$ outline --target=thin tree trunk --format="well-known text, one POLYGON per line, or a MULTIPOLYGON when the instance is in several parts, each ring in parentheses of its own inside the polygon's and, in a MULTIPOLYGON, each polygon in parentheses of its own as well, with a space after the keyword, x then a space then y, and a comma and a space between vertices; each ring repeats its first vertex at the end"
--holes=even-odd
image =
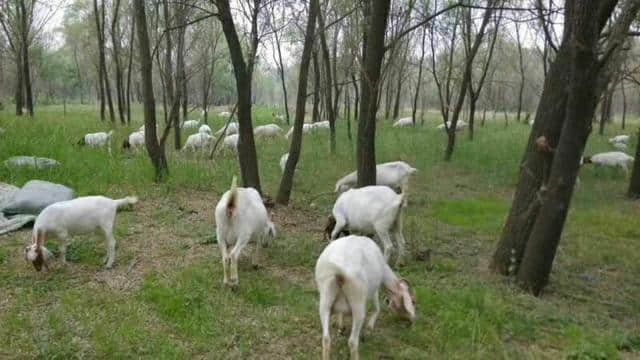
POLYGON ((283 61, 282 58, 281 47, 278 32, 274 30, 274 35, 276 44, 276 48, 278 56, 278 62, 279 72, 283 94, 284 103, 286 120, 288 126, 290 123, 290 119, 288 103, 288 97, 285 78, 283 61))
POLYGON ((132 72, 133 54, 133 50, 135 29, 135 25, 136 21, 132 21, 131 28, 131 35, 130 40, 128 65, 127 76, 126 100, 127 102, 126 109, 127 107, 127 123, 130 124, 131 122, 131 78, 132 72))
POLYGON ((100 107, 100 115, 101 121, 105 121, 105 108, 104 83, 103 67, 104 57, 102 44, 100 39, 101 35, 100 14, 99 12, 97 0, 93 0, 95 18, 98 41, 99 58, 98 71, 98 83, 100 107))
POLYGON ((319 63, 316 50, 312 51, 312 57, 314 73, 314 89, 313 98, 312 119, 312 123, 320 121, 320 98, 321 100, 320 91, 321 88, 320 83, 320 72, 319 63))
POLYGON ((401 95, 402 91, 402 83, 404 79, 404 69, 406 65, 407 61, 407 55, 409 48, 409 42, 405 46, 405 50, 401 60, 400 70, 398 74, 396 88, 396 93, 393 110, 393 118, 394 120, 398 119, 400 110, 401 95))
POLYGON ((325 107, 330 126, 330 145, 331 153, 335 155, 336 147, 336 128, 335 130, 336 114, 334 113, 332 87, 333 85, 330 56, 324 28, 324 18, 321 12, 318 15, 318 22, 320 38, 321 50, 323 58, 325 81, 324 91, 325 99, 325 107))
POLYGON ((640 129, 638 129, 637 136, 637 142, 635 154, 634 158, 635 158, 632 171, 628 193, 628 197, 634 199, 640 199, 640 129))
POLYGON ((623 131, 625 128, 626 119, 627 105, 626 95, 625 91, 624 80, 622 80, 621 83, 621 89, 623 105, 622 108, 622 113, 621 124, 623 131))
POLYGON ((101 11, 100 34, 100 55, 102 58, 102 66, 104 85, 104 89, 106 96, 110 119, 112 123, 115 123, 115 114, 112 97, 111 90, 110 82, 107 70, 106 62, 105 45, 105 35, 104 31, 106 11, 105 8, 105 0, 103 0, 101 4, 101 11))
POLYGON ((351 76, 354 89, 355 96, 354 101, 354 119, 359 122, 358 110, 359 112, 359 91, 358 82, 355 77, 355 74, 352 74, 351 76))
POLYGON ((288 205, 293 184, 293 179, 298 161, 302 143, 302 130, 304 122, 308 76, 314 37, 314 32, 317 13, 319 13, 319 5, 318 0, 312 0, 310 5, 300 67, 298 86, 296 109, 292 139, 287 160, 276 199, 277 204, 288 205))
POLYGON ((118 112, 121 124, 126 124, 125 115, 125 111, 124 107, 125 105, 123 85, 123 78, 120 52, 121 42, 120 35, 118 31, 118 20, 120 4, 120 0, 114 0, 113 9, 114 12, 111 27, 111 32, 113 51, 113 56, 115 65, 116 77, 116 92, 118 112))
POLYGON ((415 127, 416 124, 416 115, 422 79, 423 65, 425 52, 424 50, 425 46, 426 32, 427 34, 426 27, 427 26, 423 26, 422 32, 421 43, 421 54, 419 63, 418 68, 418 77, 414 97, 412 111, 412 122, 415 127))
POLYGON ((25 4, 25 0, 20 0, 21 16, 20 15, 21 23, 21 29, 22 47, 21 45, 22 53, 23 69, 24 75, 23 79, 26 96, 26 105, 30 116, 33 117, 34 113, 34 107, 30 72, 29 49, 29 31, 27 17, 27 13, 25 4))
POLYGON ((524 64, 522 47, 520 35, 520 26, 518 21, 514 21, 516 34, 519 64, 520 78, 520 82, 518 91, 518 95, 517 114, 516 120, 519 124, 521 120, 521 115, 523 104, 523 97, 525 84, 526 80, 524 64))
POLYGON ((361 106, 357 144, 357 183, 358 187, 376 184, 376 167, 375 144, 377 103, 381 67, 385 51, 384 41, 390 5, 390 0, 380 0, 370 3, 371 9, 370 14, 366 14, 366 37, 364 44, 363 65, 360 76, 361 86, 361 106))
POLYGON ((139 53, 141 69, 140 73, 142 79, 144 103, 145 135, 145 144, 150 158, 155 170, 155 179, 157 182, 163 180, 169 173, 164 148, 158 142, 156 131, 156 122, 155 101, 153 92, 152 69, 152 62, 145 10, 145 0, 133 0, 135 17, 137 32, 139 53))
POLYGON ((16 54, 16 84, 14 96, 15 100, 16 108, 16 116, 23 116, 24 98, 24 83, 23 79, 24 73, 22 69, 23 64, 22 59, 22 52, 20 49, 16 54))

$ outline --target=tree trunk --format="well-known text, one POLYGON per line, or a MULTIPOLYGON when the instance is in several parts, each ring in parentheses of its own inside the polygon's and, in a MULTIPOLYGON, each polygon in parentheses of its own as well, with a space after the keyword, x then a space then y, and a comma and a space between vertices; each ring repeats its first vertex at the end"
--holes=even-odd
POLYGON ((476 101, 474 101, 472 96, 470 96, 469 101, 469 116, 468 120, 469 128, 469 138, 472 142, 474 138, 474 130, 475 117, 476 105, 476 101))
POLYGON ((562 232, 570 204, 581 157, 591 128, 590 120, 594 114, 596 106, 599 65, 597 50, 599 34, 597 23, 592 20, 597 17, 598 3, 583 2, 574 4, 575 8, 571 17, 574 28, 570 39, 571 57, 569 70, 571 74, 568 89, 569 93, 566 110, 566 117, 551 168, 548 185, 539 192, 542 205, 532 230, 517 277, 521 286, 538 296, 548 281, 556 251, 562 232))
POLYGON ((288 97, 285 78, 283 61, 282 58, 281 47, 278 32, 274 30, 274 35, 276 44, 276 48, 278 56, 278 62, 279 72, 283 93, 286 121, 288 126, 290 123, 290 118, 288 104, 288 97))
POLYGON ((131 26, 131 33, 129 51, 128 67, 127 74, 126 94, 126 98, 127 106, 126 104, 127 114, 127 123, 130 124, 131 122, 131 80, 133 57, 133 51, 135 28, 135 21, 132 21, 131 26))
POLYGON ((145 129, 145 144, 150 158, 155 170, 155 178, 156 182, 163 180, 169 174, 164 148, 158 142, 156 131, 156 122, 155 101, 153 92, 152 69, 152 60, 148 35, 145 8, 145 0, 133 0, 137 32, 139 53, 141 68, 141 76, 143 88, 145 129))
POLYGON ((321 90, 320 81, 320 72, 319 63, 316 50, 315 49, 312 53, 313 66, 314 72, 314 89, 313 98, 312 119, 312 123, 320 121, 319 104, 320 106, 320 88, 321 90))
MULTIPOLYGON (((384 104, 385 106, 384 119, 389 119, 391 115, 392 93, 392 79, 390 75, 386 78, 386 82, 383 78, 383 84, 386 84, 385 89, 385 99, 384 104)), ((381 99, 378 99, 378 105, 381 99)))
POLYGON ((415 127, 416 124, 416 115, 421 85, 422 79, 423 66, 425 51, 424 52, 425 45, 426 33, 427 33, 425 25, 422 30, 421 47, 421 54, 419 63, 418 68, 418 77, 413 101, 412 114, 412 122, 415 127))
POLYGON ((21 40, 22 58, 23 64, 22 69, 24 73, 23 78, 25 94, 26 94, 26 105, 30 116, 33 117, 34 113, 33 98, 30 73, 29 48, 29 30, 27 18, 27 13, 25 4, 25 0, 20 0, 21 16, 20 15, 21 25, 21 40))
POLYGON ((330 127, 330 145, 331 153, 335 155, 336 147, 336 129, 335 131, 336 114, 334 113, 332 89, 333 83, 329 50, 326 39, 326 36, 324 26, 324 18, 321 12, 318 15, 318 22, 320 38, 321 50, 323 58, 325 81, 324 91, 325 99, 325 107, 330 127))
POLYGON ((16 108, 16 116, 23 116, 24 98, 24 84, 23 77, 24 73, 22 69, 23 64, 22 59, 22 50, 16 52, 16 84, 14 96, 15 100, 16 108))
POLYGON ((316 17, 319 12, 319 0, 312 0, 309 12, 301 61, 300 68, 294 126, 288 159, 285 166, 283 177, 282 177, 276 200, 277 204, 288 205, 292 188, 295 169, 297 165, 301 148, 302 140, 302 130, 304 122, 308 76, 314 37, 315 21, 316 17))
MULTIPOLYGON (((184 90, 186 86, 185 68, 184 59, 184 47, 186 26, 185 25, 185 10, 183 6, 176 5, 180 7, 176 10, 175 15, 179 27, 178 34, 177 55, 176 81, 175 96, 171 111, 174 122, 174 145, 176 150, 181 149, 180 109, 180 106, 183 101, 184 90)), ((186 113, 183 117, 183 121, 186 120, 186 113)))
POLYGON ((98 42, 99 57, 98 72, 98 84, 100 107, 100 115, 101 121, 105 121, 105 109, 104 82, 103 67, 104 57, 102 44, 100 39, 101 37, 100 12, 99 12, 97 0, 93 0, 94 11, 94 15, 96 23, 96 27, 98 42))
MULTIPOLYGON (((258 192, 262 193, 260 181, 257 157, 252 125, 251 110, 251 66, 247 66, 244 60, 242 50, 230 10, 229 0, 217 0, 217 4, 219 12, 219 16, 230 53, 235 75, 238 100, 238 122, 239 126, 238 149, 238 153, 240 168, 244 186, 255 188, 258 192)), ((260 7, 258 2, 255 6, 260 7)))
POLYGON ((113 3, 114 10, 111 28, 111 32, 113 51, 113 56, 115 65, 116 77, 116 90, 118 113, 121 124, 126 124, 125 115, 125 111, 124 107, 125 105, 123 85, 123 74, 120 56, 121 39, 118 30, 118 20, 120 4, 120 0, 114 0, 114 5, 113 3))
POLYGON ((628 193, 628 197, 634 199, 640 199, 640 129, 638 129, 637 142, 635 154, 634 158, 635 158, 632 171, 628 193))
POLYGON ((626 129, 625 128, 626 119, 627 107, 626 93, 625 92, 624 80, 622 80, 621 83, 621 91, 623 104, 622 109, 622 115, 621 122, 622 130, 626 129))
POLYGON ((355 77, 355 73, 351 75, 355 95, 354 100, 354 118, 357 122, 359 118, 358 114, 359 108, 359 91, 358 82, 355 77))
POLYGON ((523 96, 526 78, 525 76, 525 72, 522 47, 520 36, 519 25, 518 21, 514 22, 515 26, 517 43, 518 55, 520 78, 520 82, 518 91, 518 95, 517 114, 516 121, 519 123, 521 120, 521 114, 523 105, 523 96))
POLYGON ((407 55, 409 48, 409 43, 407 42, 404 53, 401 60, 400 70, 398 74, 396 88, 396 93, 393 110, 393 120, 397 120, 399 116, 402 88, 402 83, 404 79, 404 69, 406 65, 407 61, 407 55))
POLYGON ((385 51, 384 41, 390 5, 390 0, 379 0, 369 4, 371 11, 366 20, 366 39, 364 43, 363 65, 360 76, 361 86, 361 109, 358 127, 357 150, 357 165, 358 187, 376 184, 376 168, 375 145, 377 101, 381 66, 385 51))

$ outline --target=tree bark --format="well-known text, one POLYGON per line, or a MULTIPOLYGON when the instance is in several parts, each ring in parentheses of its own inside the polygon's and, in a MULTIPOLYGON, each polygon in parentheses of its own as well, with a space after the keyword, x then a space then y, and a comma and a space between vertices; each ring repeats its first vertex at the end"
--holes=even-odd
POLYGON ((331 153, 335 155, 336 147, 336 128, 335 130, 336 114, 334 113, 332 87, 333 85, 330 56, 326 38, 323 14, 319 11, 318 16, 318 23, 319 29, 321 50, 323 59, 325 80, 324 92, 325 98, 325 107, 330 127, 330 145, 331 153))
POLYGON ((638 129, 637 136, 638 139, 634 158, 635 159, 631 175, 629 188, 628 193, 628 197, 634 199, 640 199, 640 129, 638 129))
POLYGON ((105 121, 105 107, 104 84, 103 65, 104 59, 103 48, 101 44, 101 31, 100 18, 97 0, 93 0, 94 12, 96 24, 96 28, 98 40, 99 59, 98 70, 98 88, 100 107, 100 117, 101 121, 105 121))
POLYGON ((521 120, 521 115, 523 104, 523 96, 526 79, 525 72, 522 47, 520 35, 520 26, 518 21, 515 21, 514 23, 516 34, 517 45, 518 53, 518 60, 520 76, 520 81, 519 85, 518 94, 517 115, 516 120, 519 124, 521 120))
POLYGON ((313 96, 312 119, 312 123, 320 121, 320 88, 321 90, 320 81, 320 72, 319 63, 317 55, 317 51, 313 50, 312 55, 314 74, 314 91, 313 96))
POLYGON ((621 125, 623 131, 625 128, 626 119, 627 107, 626 93, 625 92, 624 80, 621 80, 621 91, 623 104, 622 105, 622 112, 621 125))
POLYGON ((25 0, 20 0, 21 16, 20 15, 21 25, 21 40, 22 58, 23 64, 22 69, 24 73, 23 78, 25 94, 26 94, 26 105, 30 116, 33 117, 34 113, 34 107, 30 72, 29 49, 29 30, 25 0))
POLYGON ((153 90, 152 71, 152 60, 148 35, 145 8, 145 0, 133 0, 134 10, 137 31, 139 55, 140 59, 143 98, 144 104, 145 134, 145 144, 150 158, 155 170, 155 178, 156 182, 162 181, 169 173, 167 162, 163 146, 158 143, 156 131, 156 121, 155 102, 153 90))
POLYGON ((385 51, 384 41, 390 5, 390 0, 379 0, 369 4, 371 8, 366 25, 366 39, 364 43, 363 66, 360 77, 361 85, 361 106, 357 138, 357 165, 358 187, 376 184, 376 168, 375 143, 377 102, 381 67, 385 51))
POLYGON ((23 116, 24 98, 24 83, 23 79, 24 73, 22 69, 23 64, 22 57, 22 50, 16 53, 16 84, 14 96, 15 100, 16 108, 16 116, 23 116))
POLYGON ((359 108, 359 89, 358 82, 356 79, 355 74, 352 74, 351 76, 354 89, 354 118, 357 122, 359 118, 358 114, 359 108))
POLYGON ((519 284, 537 297, 548 281, 556 251, 564 225, 570 204, 581 157, 591 128, 590 120, 594 114, 596 106, 599 65, 597 50, 599 31, 597 23, 593 21, 598 12, 598 4, 589 2, 577 2, 570 16, 573 26, 573 31, 569 42, 570 54, 569 70, 571 74, 568 88, 569 92, 566 109, 566 117, 551 168, 548 184, 539 194, 542 204, 540 213, 534 224, 517 277, 519 284))
MULTIPOLYGON (((239 40, 230 10, 229 0, 218 0, 216 1, 219 12, 219 16, 230 53, 235 75, 238 100, 238 121, 239 127, 238 152, 241 174, 244 186, 255 188, 258 192, 262 193, 260 181, 257 157, 251 117, 251 77, 253 60, 251 53, 249 65, 245 62, 242 51, 242 47, 239 40)), ((259 1, 256 0, 255 7, 259 8, 259 1)), ((252 29, 252 33, 257 32, 257 29, 252 29)))
POLYGON ((316 17, 319 12, 319 0, 312 0, 309 10, 302 55, 299 76, 295 118, 292 139, 287 160, 276 199, 277 204, 288 205, 292 188, 294 176, 300 153, 302 142, 302 130, 304 122, 308 76, 314 39, 314 33, 316 17))
POLYGON ((121 56, 120 52, 121 42, 120 35, 118 31, 118 21, 120 5, 120 0, 114 0, 113 8, 113 17, 111 25, 111 32, 113 51, 113 56, 115 65, 116 77, 116 92, 118 112, 121 124, 126 124, 125 115, 125 111, 124 107, 125 105, 123 85, 123 74, 121 62, 121 56))
POLYGON ((396 92, 393 109, 393 120, 397 120, 399 116, 401 99, 402 88, 402 83, 405 78, 404 74, 404 70, 407 62, 407 56, 409 48, 409 41, 405 46, 405 50, 401 60, 401 63, 397 79, 396 92))
MULTIPOLYGON (((273 32, 274 30, 274 36, 276 45, 278 64, 278 72, 280 77, 283 94, 286 121, 288 126, 290 123, 290 119, 288 103, 288 97, 285 78, 283 61, 282 56, 281 49, 280 40, 278 32, 272 27, 273 32)), ((284 5, 283 8, 284 11, 284 5)))
POLYGON ((131 34, 129 48, 128 68, 127 73, 126 96, 127 123, 130 124, 131 122, 131 79, 132 71, 133 55, 133 51, 135 28, 135 21, 132 21, 131 26, 131 34))
POLYGON ((419 63, 418 68, 418 77, 413 101, 412 114, 412 122, 414 127, 416 124, 416 114, 417 110, 420 91, 422 81, 423 65, 425 52, 424 50, 425 46, 426 32, 427 34, 426 26, 423 26, 422 32, 421 43, 421 54, 419 63))

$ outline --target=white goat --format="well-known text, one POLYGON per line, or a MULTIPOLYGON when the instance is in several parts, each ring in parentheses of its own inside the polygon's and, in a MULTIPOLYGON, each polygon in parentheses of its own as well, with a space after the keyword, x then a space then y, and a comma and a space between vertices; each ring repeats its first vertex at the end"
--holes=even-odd
MULTIPOLYGON (((409 175, 416 173, 418 170, 412 167, 404 161, 396 161, 394 162, 389 162, 377 165, 376 168, 376 184, 390 187, 399 190, 407 186, 409 175)), ((339 179, 335 187, 335 192, 341 192, 356 186, 357 178, 357 172, 355 171, 339 179)))
POLYGON ((598 167, 602 166, 609 167, 621 167, 625 174, 627 174, 629 170, 627 165, 634 161, 634 158, 622 152, 606 152, 594 155, 590 157, 584 157, 584 164, 594 164, 598 167))
POLYGON ((243 248, 254 238, 257 243, 254 254, 254 261, 257 256, 258 248, 267 236, 275 237, 275 226, 270 220, 262 199, 258 191, 252 188, 237 188, 236 183, 236 178, 234 175, 230 190, 224 193, 217 205, 215 211, 217 241, 220 249, 223 266, 223 284, 234 286, 238 284, 237 261, 243 248), (235 246, 228 252, 229 245, 235 246))
POLYGON ((131 133, 128 138, 123 141, 123 148, 126 149, 136 149, 142 146, 144 146, 145 142, 145 135, 144 131, 138 131, 131 133))
POLYGON ((204 124, 200 126, 198 130, 199 133, 205 133, 211 135, 212 131, 210 127, 206 124, 204 124))
POLYGON ((238 132, 238 124, 235 122, 230 122, 225 133, 225 128, 224 126, 217 131, 216 132, 215 134, 218 135, 228 135, 237 134, 238 132))
POLYGON ((618 135, 611 138, 607 141, 612 144, 619 143, 629 144, 628 143, 631 137, 628 135, 618 135))
POLYGON ((190 135, 187 139, 183 148, 183 151, 189 151, 204 150, 213 143, 214 137, 206 133, 198 132, 198 133, 190 135))
POLYGON ((404 255, 405 240, 402 231, 402 209, 405 199, 404 193, 397 194, 387 186, 368 186, 356 189, 351 189, 341 194, 336 201, 324 233, 334 241, 344 230, 365 234, 376 234, 383 244, 384 259, 389 260, 389 254, 393 246, 391 235, 396 239, 398 250, 397 262, 401 261, 404 255))
POLYGON ((198 129, 198 128, 200 125, 200 120, 187 120, 182 123, 181 128, 186 129, 198 129))
MULTIPOLYGON (((467 127, 468 125, 465 121, 461 120, 458 120, 456 124, 456 131, 460 131, 467 127)), ((446 124, 441 124, 437 126, 436 129, 442 130, 446 130, 445 125, 446 124)), ((450 126, 451 126, 448 121, 447 123, 447 127, 450 126)))
POLYGON ((612 145, 615 149, 625 152, 623 151, 627 151, 628 147, 626 143, 622 142, 616 142, 612 143, 612 145))
POLYGON ((87 134, 78 141, 78 145, 86 145, 90 147, 101 147, 106 146, 110 148, 110 140, 114 132, 112 129, 108 133, 106 132, 91 133, 87 134))
POLYGON ((221 117, 227 117, 227 118, 231 116, 231 113, 226 111, 223 112, 220 112, 218 115, 221 117))
POLYGON ((33 243, 25 249, 25 259, 33 264, 36 270, 40 271, 43 265, 48 270, 48 263, 52 255, 44 246, 48 236, 53 236, 60 240, 60 250, 62 263, 66 265, 66 249, 69 238, 74 235, 94 232, 99 229, 103 232, 107 246, 107 256, 105 262, 105 268, 111 268, 115 259, 115 249, 116 241, 113 234, 113 228, 117 210, 125 206, 134 204, 139 200, 135 197, 128 197, 116 200, 101 196, 87 196, 65 201, 58 202, 48 206, 39 214, 35 221, 32 236, 33 243))
POLYGON ((257 137, 276 137, 280 134, 282 130, 281 127, 275 124, 266 124, 268 125, 257 126, 254 130, 254 135, 257 137))
MULTIPOLYGON (((303 125, 302 134, 309 133, 314 130, 314 125, 311 123, 304 123, 303 125)), ((287 133, 286 133, 285 137, 288 139, 290 138, 293 132, 294 128, 294 126, 291 126, 291 127, 287 133)))
POLYGON ((328 120, 324 120, 326 121, 320 121, 312 124, 314 130, 319 129, 330 129, 330 124, 328 120))
POLYGON ((412 126, 414 125, 411 117, 404 117, 406 118, 401 118, 395 122, 392 126, 393 127, 403 127, 412 126))
POLYGON ((342 328, 342 316, 346 313, 351 313, 352 319, 351 333, 348 341, 352 360, 359 358, 358 350, 360 333, 366 317, 367 301, 372 298, 374 306, 373 311, 368 320, 367 327, 372 330, 380 311, 379 289, 382 285, 391 297, 390 307, 397 314, 413 323, 416 317, 416 297, 408 281, 400 278, 395 274, 385 261, 377 245, 370 238, 352 235, 344 237, 330 243, 323 251, 317 261, 315 268, 315 278, 320 297, 319 304, 319 312, 322 328, 322 338, 323 360, 330 359, 331 340, 330 333, 330 320, 332 313, 337 313, 339 325, 342 328))
POLYGON ((140 126, 138 130, 138 132, 144 132, 145 130, 145 124, 144 124, 140 126))

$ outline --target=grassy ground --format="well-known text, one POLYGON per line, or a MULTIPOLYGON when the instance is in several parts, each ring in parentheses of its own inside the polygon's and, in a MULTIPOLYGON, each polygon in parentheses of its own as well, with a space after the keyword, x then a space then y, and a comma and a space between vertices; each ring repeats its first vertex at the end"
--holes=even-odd
MULTIPOLYGON (((118 145, 140 122, 140 111, 132 128, 116 128, 112 158, 103 150, 80 148, 73 145, 84 133, 105 130, 92 107, 74 107, 64 116, 60 107, 40 108, 36 119, 16 119, 7 112, 0 113, 0 126, 7 131, 0 139, 0 161, 17 154, 52 157, 64 165, 52 170, 9 169, 0 165, 0 181, 19 185, 36 178, 73 186, 79 195, 104 194, 113 198, 136 193, 142 200, 133 211, 119 213, 116 234, 118 241, 116 268, 107 272, 100 267, 105 248, 101 236, 76 237, 68 251, 69 267, 38 274, 23 261, 22 251, 30 236, 28 229, 0 238, 0 358, 127 358, 304 359, 320 357, 321 340, 312 267, 324 246, 321 231, 336 195, 330 193, 337 179, 354 168, 354 148, 347 138, 344 123, 339 128, 337 156, 328 156, 328 137, 323 133, 305 137, 301 168, 295 180, 292 206, 271 212, 280 234, 260 255, 260 270, 253 270, 246 255, 239 266, 240 286, 235 292, 224 288, 218 250, 213 241, 213 207, 239 169, 233 157, 219 155, 213 162, 169 150, 170 179, 164 184, 152 184, 152 168, 144 154, 123 154, 118 145)), ((462 132, 452 163, 441 161, 446 138, 435 129, 437 114, 429 114, 426 126, 413 129, 392 129, 387 122, 381 126, 377 143, 379 162, 403 159, 421 170, 413 180, 409 205, 405 212, 405 234, 413 257, 399 272, 417 288, 419 321, 411 328, 384 310, 374 331, 366 332, 360 355, 373 359, 617 359, 640 358, 640 296, 639 203, 624 200, 627 180, 621 173, 583 168, 581 188, 576 192, 549 286, 541 299, 520 293, 508 280, 488 273, 487 266, 508 208, 529 126, 513 123, 506 129, 502 120, 477 129, 476 140, 470 143, 462 132), (419 256, 430 250, 430 259, 419 256)), ((288 147, 283 139, 258 142, 261 176, 266 194, 275 195, 280 175, 278 160, 288 147)), ((334 358, 348 357, 347 337, 333 329, 334 358)), ((593 134, 586 153, 611 149, 605 139, 593 134)), ((271 122, 271 109, 257 109, 255 123, 271 122)), ((623 132, 615 125, 609 126, 608 135, 623 132)), ((212 119, 215 128, 222 126, 222 119, 212 119)), ((56 251, 56 241, 52 239, 49 248, 56 251)))

